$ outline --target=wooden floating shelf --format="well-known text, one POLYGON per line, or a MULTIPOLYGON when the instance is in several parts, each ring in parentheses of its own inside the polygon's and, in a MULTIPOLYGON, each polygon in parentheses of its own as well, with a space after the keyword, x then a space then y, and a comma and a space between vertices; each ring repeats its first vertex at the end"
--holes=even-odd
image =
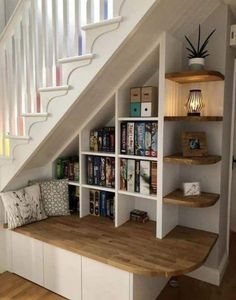
POLYGON ((139 193, 131 192, 120 190, 117 192, 122 195, 125 195, 135 197, 148 199, 156 201, 157 199, 157 195, 152 194, 148 195, 141 194, 139 193))
POLYGON ((178 121, 195 122, 218 122, 223 121, 223 117, 221 116, 165 116, 164 120, 167 121, 178 121))
POLYGON ((201 195, 197 196, 185 197, 180 189, 178 189, 163 197, 163 202, 167 204, 171 204, 175 205, 191 207, 200 208, 212 206, 219 200, 220 196, 219 194, 209 193, 202 192, 201 195))
POLYGON ((156 161, 159 159, 156 157, 140 156, 131 155, 127 155, 122 154, 118 155, 119 158, 128 159, 143 160, 152 161, 156 161))
POLYGON ((215 81, 223 81, 224 79, 224 75, 219 72, 215 71, 212 71, 203 70, 199 71, 189 71, 176 73, 172 73, 166 74, 166 79, 168 79, 176 82, 181 84, 188 83, 204 82, 215 81))
POLYGON ((220 161, 221 161, 221 156, 215 155, 211 155, 200 157, 183 157, 182 154, 174 154, 176 155, 172 155, 164 157, 164 162, 169 163, 177 164, 194 165, 207 165, 214 164, 220 161))

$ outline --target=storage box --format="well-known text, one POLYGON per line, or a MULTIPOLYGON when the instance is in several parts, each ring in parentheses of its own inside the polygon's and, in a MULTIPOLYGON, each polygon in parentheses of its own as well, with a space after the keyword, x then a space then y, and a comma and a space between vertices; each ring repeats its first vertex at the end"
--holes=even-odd
POLYGON ((133 102, 141 102, 141 88, 139 87, 133 87, 135 88, 131 88, 130 91, 130 101, 133 102))
POLYGON ((142 93, 141 100, 143 102, 157 102, 158 100, 157 88, 156 87, 148 86, 147 87, 143 87, 142 89, 142 93))
POLYGON ((153 104, 150 102, 143 102, 145 103, 141 103, 141 116, 144 117, 150 117, 154 115, 153 110, 153 104))
POLYGON ((139 102, 131 102, 130 105, 130 116, 133 117, 140 117, 141 115, 141 103, 139 102))

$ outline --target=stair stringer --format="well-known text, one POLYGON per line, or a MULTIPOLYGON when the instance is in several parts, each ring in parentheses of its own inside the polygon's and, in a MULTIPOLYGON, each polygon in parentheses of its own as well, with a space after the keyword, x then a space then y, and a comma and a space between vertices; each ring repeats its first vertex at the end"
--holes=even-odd
MULTIPOLYGON (((134 0, 125 0, 122 4, 122 10, 121 12, 124 16, 124 20, 118 29, 120 30, 112 31, 112 35, 103 33, 98 37, 93 45, 95 51, 99 54, 93 62, 81 71, 80 74, 81 81, 76 83, 72 90, 65 95, 60 97, 60 104, 56 101, 52 101, 48 106, 48 112, 51 116, 46 122, 40 123, 38 122, 30 127, 32 139, 31 142, 26 145, 22 146, 19 143, 14 150, 14 159, 11 164, 7 166, 1 166, 0 171, 0 190, 4 189, 13 177, 17 175, 23 168, 26 163, 37 149, 52 133, 53 129, 63 120, 63 116, 77 99, 82 96, 89 84, 95 83, 94 82, 95 77, 104 66, 107 61, 111 58, 113 54, 119 47, 122 43, 135 28, 139 22, 155 3, 160 2, 153 0, 145 0, 138 4, 138 10, 137 7, 137 2, 134 0), (132 11, 133 7, 136 7, 136 13, 130 15, 129 12, 132 11), (109 45, 109 47, 104 47, 104 45, 109 45)), ((69 75, 71 76, 73 72, 69 75)))

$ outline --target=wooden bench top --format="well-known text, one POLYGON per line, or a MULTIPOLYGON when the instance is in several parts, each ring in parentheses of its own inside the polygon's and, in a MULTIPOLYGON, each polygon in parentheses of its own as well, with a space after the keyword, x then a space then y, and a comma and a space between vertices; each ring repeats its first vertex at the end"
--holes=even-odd
POLYGON ((43 221, 18 228, 14 231, 44 242, 78 254, 115 267, 135 274, 149 276, 176 276, 184 274, 194 270, 201 266, 208 256, 217 239, 217 234, 207 232, 178 226, 168 234, 168 236, 161 240, 155 238, 155 222, 149 222, 146 224, 141 224, 133 222, 128 222, 119 228, 115 228, 111 220, 105 218, 90 216, 80 219, 75 216, 68 216, 64 217, 53 217, 43 221))

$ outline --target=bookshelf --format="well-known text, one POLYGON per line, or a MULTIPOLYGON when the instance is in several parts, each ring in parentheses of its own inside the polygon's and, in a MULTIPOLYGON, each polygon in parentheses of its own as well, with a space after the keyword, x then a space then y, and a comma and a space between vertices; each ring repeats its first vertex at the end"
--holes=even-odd
POLYGON ((165 33, 154 47, 144 55, 142 60, 122 80, 110 96, 97 106, 79 132, 77 139, 77 151, 80 161, 80 183, 69 182, 70 185, 78 186, 80 190, 80 217, 82 218, 90 214, 89 205, 89 194, 91 189, 114 193, 115 214, 113 224, 117 228, 129 220, 131 210, 138 209, 147 211, 150 218, 156 225, 156 237, 162 239, 174 228, 178 225, 219 233, 219 201, 221 196, 220 185, 222 173, 222 142, 223 122, 224 76, 215 71, 195 73, 185 72, 172 73, 181 70, 182 42, 165 33), (121 126, 122 122, 158 122, 158 148, 156 157, 121 154, 121 126), (120 189, 120 165, 122 159, 144 161, 157 163, 157 194, 143 194, 120 189), (158 86, 158 113, 151 117, 130 117, 130 87, 158 86), (86 162, 87 156, 115 158, 115 188, 87 184, 87 167, 86 162), (185 158, 181 155, 181 135, 182 131, 202 131, 206 132, 208 143, 209 157, 185 158), (115 153, 91 151, 89 143, 91 130, 109 126, 115 127, 115 153), (189 88, 200 87, 206 96, 204 112, 201 117, 187 117, 184 108, 184 104, 188 95, 189 88), (200 181, 203 192, 200 197, 190 198, 184 197, 180 189, 183 182, 192 182, 200 181))

